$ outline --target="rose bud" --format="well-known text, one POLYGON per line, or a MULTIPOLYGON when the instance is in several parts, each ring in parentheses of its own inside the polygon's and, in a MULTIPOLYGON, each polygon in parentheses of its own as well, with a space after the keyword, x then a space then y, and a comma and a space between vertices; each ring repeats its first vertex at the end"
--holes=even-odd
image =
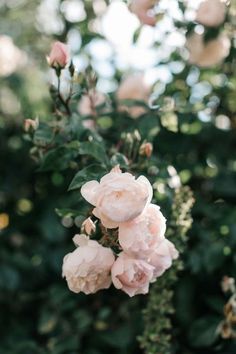
POLYGON ((140 146, 139 153, 141 156, 145 156, 149 158, 151 157, 153 149, 153 145, 151 143, 147 142, 148 143, 144 143, 140 146))
POLYGON ((90 217, 86 219, 82 224, 82 231, 84 231, 87 235, 91 235, 94 231, 95 233, 96 227, 94 223, 90 217))
POLYGON ((37 117, 35 120, 31 119, 26 119, 24 122, 24 128, 25 132, 29 132, 31 130, 35 131, 38 128, 39 122, 37 117))
POLYGON ((51 67, 54 68, 61 68, 61 69, 65 67, 69 61, 69 50, 67 45, 61 42, 57 41, 52 46, 52 48, 48 58, 48 62, 51 67))

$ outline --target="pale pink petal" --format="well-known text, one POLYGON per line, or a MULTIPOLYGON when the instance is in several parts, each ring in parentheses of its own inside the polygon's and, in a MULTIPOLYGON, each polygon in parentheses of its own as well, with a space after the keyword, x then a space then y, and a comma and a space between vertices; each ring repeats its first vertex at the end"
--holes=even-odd
POLYGON ((91 204, 95 206, 96 204, 98 190, 99 186, 99 182, 98 182, 94 180, 86 183, 81 187, 81 194, 83 197, 85 199, 91 204))

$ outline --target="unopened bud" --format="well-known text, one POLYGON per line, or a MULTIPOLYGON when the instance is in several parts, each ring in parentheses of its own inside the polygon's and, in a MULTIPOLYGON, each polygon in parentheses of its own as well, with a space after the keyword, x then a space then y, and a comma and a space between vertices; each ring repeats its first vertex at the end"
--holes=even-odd
POLYGON ((153 150, 153 145, 149 142, 145 143, 144 143, 140 146, 139 153, 141 156, 145 156, 149 158, 151 157, 153 150))
POLYGON ((222 282, 221 281, 221 285, 223 292, 227 293, 225 292, 231 291, 233 293, 235 290, 235 282, 234 278, 226 276, 224 276, 222 282))
POLYGON ((62 69, 65 67, 69 60, 69 50, 67 45, 61 42, 57 41, 58 42, 53 43, 51 51, 48 58, 47 59, 48 63, 52 68, 57 69, 62 69))
POLYGON ((82 232, 84 232, 88 235, 90 235, 95 232, 96 228, 95 224, 90 217, 88 218, 82 223, 82 227, 81 228, 82 232))
POLYGON ((29 132, 30 130, 34 131, 38 128, 39 122, 37 117, 35 120, 31 119, 26 119, 24 122, 24 128, 25 132, 29 132))

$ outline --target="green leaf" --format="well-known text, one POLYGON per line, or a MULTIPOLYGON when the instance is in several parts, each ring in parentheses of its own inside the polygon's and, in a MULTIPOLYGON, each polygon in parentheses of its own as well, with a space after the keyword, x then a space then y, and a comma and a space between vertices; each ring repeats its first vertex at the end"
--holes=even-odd
POLYGON ((132 340, 132 330, 129 325, 125 325, 115 330, 107 332, 101 335, 102 340, 109 345, 110 345, 116 348, 125 348, 129 345, 132 340))
POLYGON ((45 124, 40 123, 39 127, 35 132, 33 140, 35 145, 45 146, 51 143, 54 137, 54 133, 52 129, 52 128, 45 124))
POLYGON ((104 117, 100 117, 97 121, 97 125, 98 124, 100 128, 104 129, 108 129, 111 128, 111 127, 113 124, 112 118, 107 116, 102 116, 104 117))
POLYGON ((101 176, 105 174, 106 170, 100 165, 96 164, 93 164, 77 172, 72 181, 68 189, 69 190, 74 190, 79 188, 85 183, 90 180, 94 180, 92 179, 98 180, 101 176))
POLYGON ((219 317, 207 316, 199 319, 194 322, 190 329, 189 338, 189 340, 192 346, 197 347, 208 347, 212 345, 216 340, 218 336, 217 332, 217 328, 221 320, 219 317))
POLYGON ((93 157, 100 162, 105 164, 106 166, 108 163, 108 157, 107 157, 105 149, 103 145, 93 141, 91 142, 85 142, 80 144, 80 146, 79 153, 82 155, 89 155, 93 157))
POLYGON ((79 150, 69 148, 65 146, 61 146, 59 147, 54 149, 48 152, 44 157, 42 161, 41 165, 39 169, 41 171, 59 171, 67 169, 69 166, 71 161, 79 154, 79 150))

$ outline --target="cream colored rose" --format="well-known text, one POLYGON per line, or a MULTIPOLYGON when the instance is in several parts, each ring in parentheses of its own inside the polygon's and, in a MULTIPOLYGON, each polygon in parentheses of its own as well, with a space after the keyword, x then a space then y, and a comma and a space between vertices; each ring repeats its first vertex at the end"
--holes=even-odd
POLYGON ((154 270, 153 277, 152 281, 155 281, 157 277, 161 276, 167 269, 171 267, 172 263, 173 260, 178 258, 179 254, 174 245, 174 244, 165 238, 164 239, 151 255, 149 256, 148 263, 154 267, 154 270))
POLYGON ((166 220, 157 205, 149 204, 145 209, 141 215, 134 219, 125 223, 120 224, 119 229, 119 242, 123 250, 128 254, 135 256, 139 258, 144 258, 151 254, 161 243, 163 241, 166 228, 166 220))
POLYGON ((64 257, 62 276, 66 278, 67 283, 70 290, 76 293, 82 292, 86 294, 96 293, 99 290, 109 288, 111 284, 111 278, 110 271, 115 259, 115 258, 111 249, 101 246, 97 241, 89 240, 89 238, 84 235, 75 235, 74 240, 75 244, 79 246, 78 248, 64 257))
MULTIPOLYGON (((116 96, 116 97, 118 101, 127 100, 137 100, 142 101, 147 103, 148 101, 149 96, 151 92, 151 88, 145 83, 144 76, 143 74, 134 74, 126 77, 121 83, 117 91, 116 96)), ((145 107, 140 106, 136 106, 128 107, 123 104, 120 102, 120 110, 125 111, 127 111, 132 117, 136 118, 145 113, 146 111, 145 107)))
POLYGON ((152 198, 152 186, 145 176, 141 176, 137 179, 129 173, 122 173, 119 168, 115 167, 112 171, 101 178, 100 183, 96 181, 91 181, 82 186, 81 191, 82 196, 91 204, 95 206, 93 214, 100 219, 103 225, 108 228, 116 228, 120 223, 134 219, 136 217, 142 213, 147 204, 149 204, 152 198))
POLYGON ((189 51, 189 61, 191 64, 195 64, 201 67, 207 67, 215 65, 220 63, 225 58, 229 55, 230 47, 230 40, 226 35, 222 34, 215 39, 211 40, 206 43, 204 41, 203 35, 195 33, 187 39, 186 46, 189 51))
POLYGON ((155 0, 132 0, 129 9, 130 7, 130 11, 136 15, 139 19, 142 24, 145 24, 151 26, 155 26, 156 22, 155 12, 154 12, 153 8, 155 4, 156 3, 159 1, 155 0))
POLYGON ((92 116, 96 115, 96 109, 100 106, 106 102, 106 97, 104 94, 93 89, 91 89, 88 94, 82 96, 82 97, 79 103, 78 108, 79 113, 84 116, 92 116))
POLYGON ((150 265, 145 261, 140 259, 133 258, 123 252, 121 252, 112 267, 112 272, 111 270, 112 277, 112 281, 115 287, 125 292, 131 297, 138 294, 144 294, 148 293, 149 289, 149 283, 153 277, 153 273, 154 267, 150 265))
POLYGON ((205 26, 212 27, 216 27, 222 24, 224 21, 226 14, 226 4, 224 0, 205 0, 201 2, 197 11, 195 20, 201 24, 205 26))

